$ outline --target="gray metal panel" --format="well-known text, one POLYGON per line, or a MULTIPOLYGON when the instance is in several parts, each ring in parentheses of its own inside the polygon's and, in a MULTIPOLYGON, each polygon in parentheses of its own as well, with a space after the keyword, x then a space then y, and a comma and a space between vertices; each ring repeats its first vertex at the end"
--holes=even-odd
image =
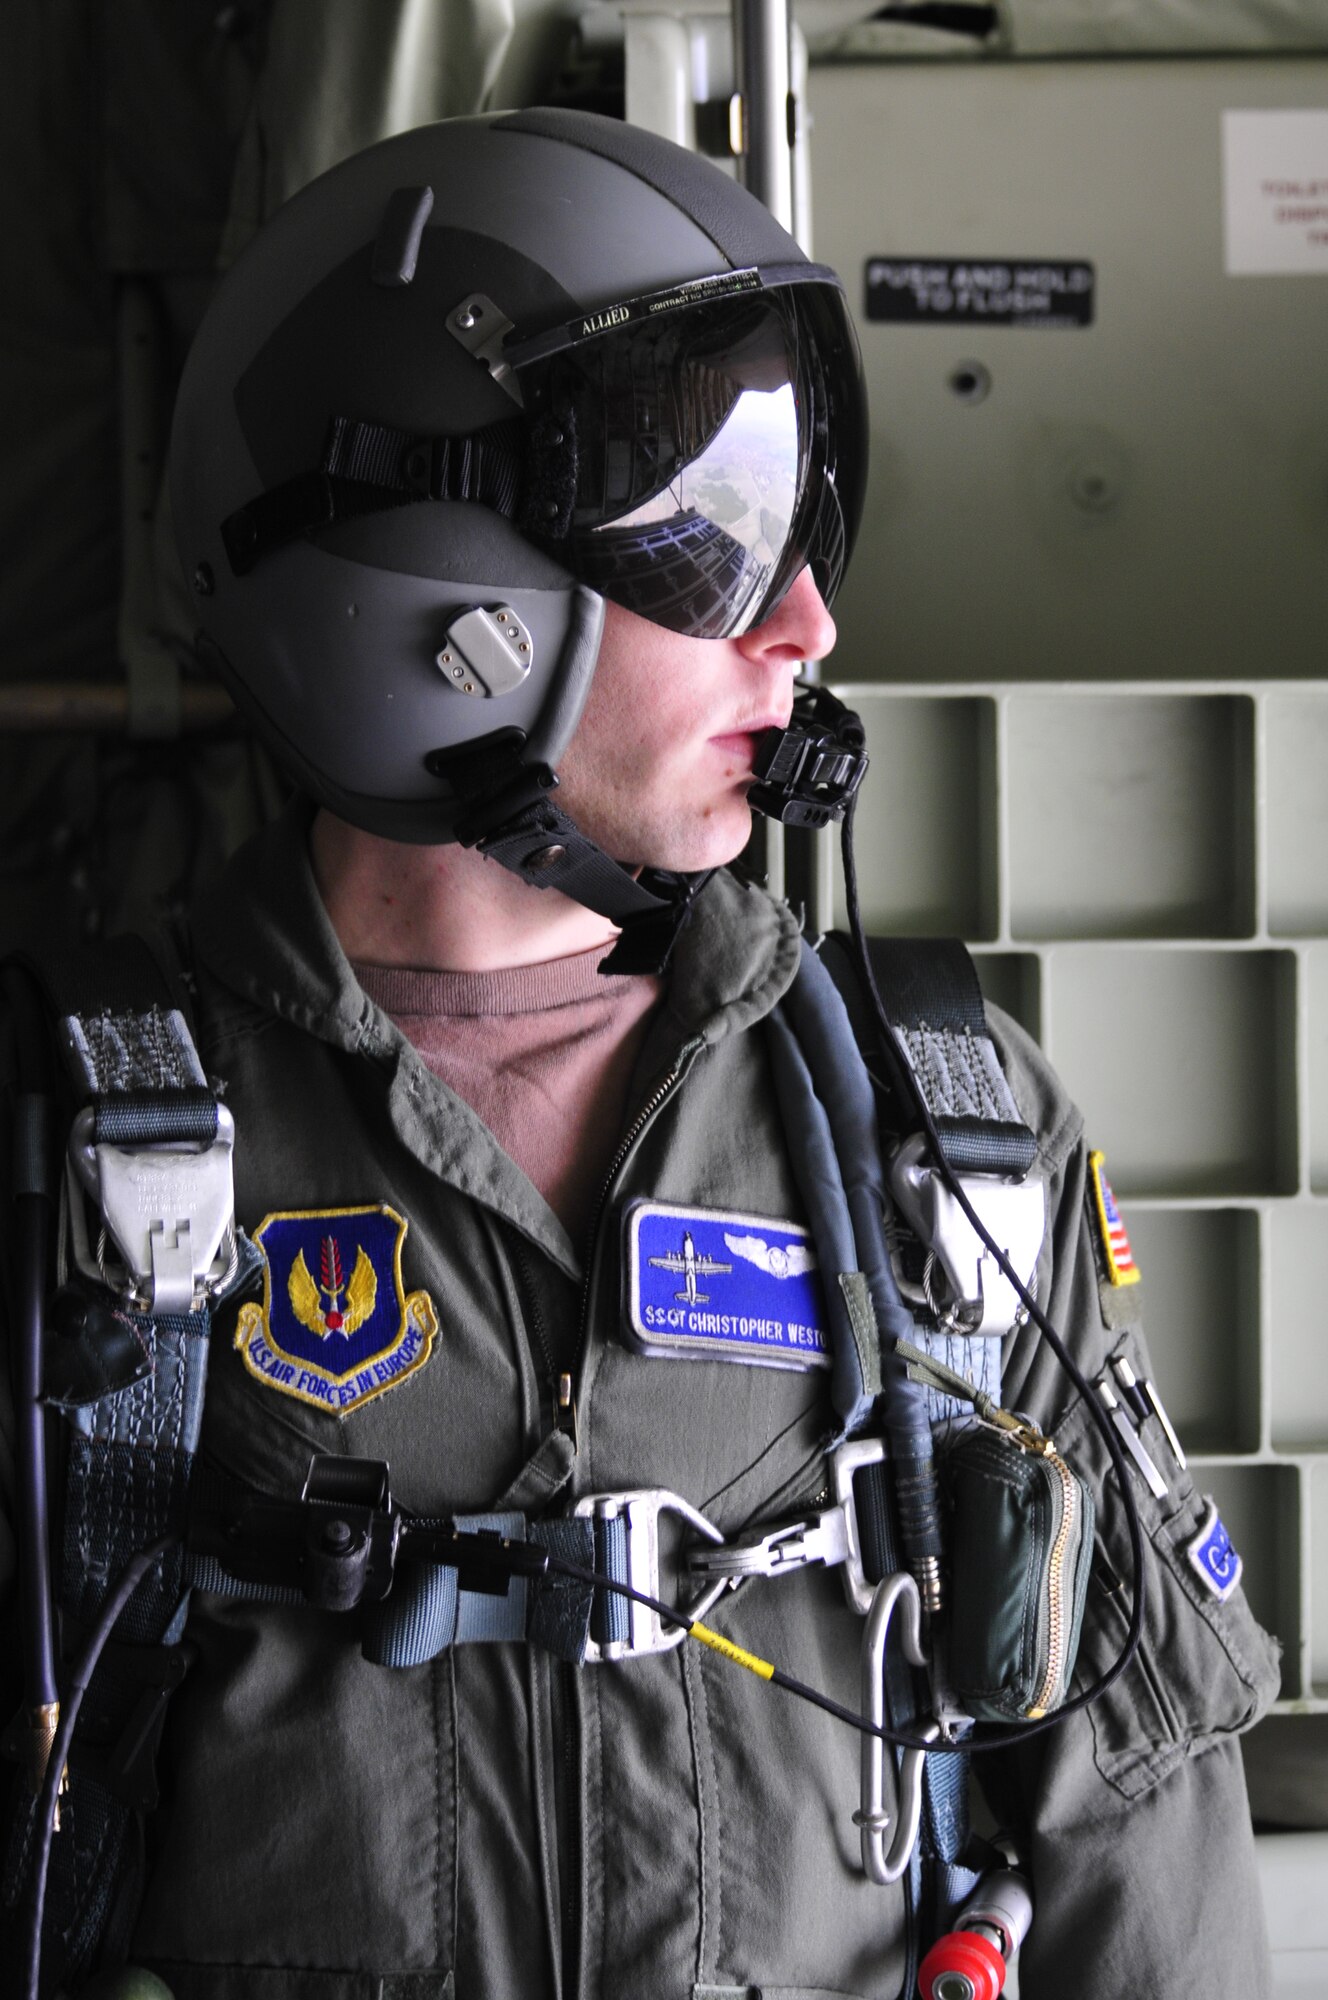
POLYGON ((1322 107, 1328 100, 1328 59, 1258 61, 820 66, 811 72, 817 253, 841 271, 859 316, 873 407, 873 461, 865 531, 840 601, 836 676, 925 680, 1290 676, 1322 674, 1328 645, 1328 276, 1226 276, 1224 266, 1221 113, 1230 108, 1322 107), (1096 323, 1082 330, 1035 330, 983 323, 902 325, 865 321, 864 265, 879 256, 1089 260, 1097 272, 1096 323), (990 371, 991 392, 979 403, 960 399, 951 378, 974 361, 990 371))

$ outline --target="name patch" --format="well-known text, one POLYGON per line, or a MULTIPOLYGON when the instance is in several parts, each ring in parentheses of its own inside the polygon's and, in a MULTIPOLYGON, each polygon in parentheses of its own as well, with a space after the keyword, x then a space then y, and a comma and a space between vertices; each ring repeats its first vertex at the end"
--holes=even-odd
POLYGON ((706 1358, 802 1370, 831 1365, 828 1325, 815 1252, 808 1231, 796 1224, 753 1215, 640 1202, 626 1214, 626 1339, 637 1351, 648 1354, 706 1358))
POLYGON ((435 1306, 426 1291, 404 1292, 400 1257, 409 1224, 390 1207, 380 1205, 321 1211, 275 1213, 267 1216, 252 1236, 264 1259, 263 1305, 245 1304, 239 1312, 234 1343, 248 1372, 267 1387, 341 1417, 405 1379, 428 1360, 439 1325, 435 1306))
POLYGON ((1221 1520, 1215 1503, 1210 1498, 1206 1516, 1197 1536, 1186 1546, 1186 1553, 1191 1565, 1206 1588, 1221 1601, 1228 1598, 1240 1582, 1243 1564, 1221 1520))

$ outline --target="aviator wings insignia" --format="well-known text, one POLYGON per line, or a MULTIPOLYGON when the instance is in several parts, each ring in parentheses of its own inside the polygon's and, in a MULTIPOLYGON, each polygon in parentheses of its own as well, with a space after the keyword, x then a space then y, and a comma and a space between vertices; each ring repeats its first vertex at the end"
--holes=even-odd
POLYGON ((750 1235, 738 1236, 725 1232, 724 1239, 726 1246, 736 1255, 777 1279, 783 1279, 800 1276, 816 1268, 816 1254, 811 1246, 797 1243, 786 1246, 769 1244, 762 1238, 750 1235))

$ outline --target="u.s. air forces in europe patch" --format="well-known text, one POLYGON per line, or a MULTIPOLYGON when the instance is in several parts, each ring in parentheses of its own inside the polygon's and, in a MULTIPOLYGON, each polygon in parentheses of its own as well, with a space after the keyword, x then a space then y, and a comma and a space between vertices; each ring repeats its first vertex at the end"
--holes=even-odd
POLYGON ((263 1385, 341 1417, 400 1382, 427 1362, 439 1326, 435 1306, 426 1291, 404 1292, 400 1253, 409 1227, 406 1219, 385 1205, 269 1214, 252 1236, 265 1264, 263 1305, 245 1304, 240 1311, 234 1341, 248 1371, 263 1385))

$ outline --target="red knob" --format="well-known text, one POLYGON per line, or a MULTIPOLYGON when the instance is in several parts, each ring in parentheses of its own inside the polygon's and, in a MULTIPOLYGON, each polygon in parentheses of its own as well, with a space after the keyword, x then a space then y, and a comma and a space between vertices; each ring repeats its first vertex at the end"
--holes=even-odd
POLYGON ((919 1970, 918 1983, 922 2000, 999 2000, 1006 1973, 1006 1962, 994 1945, 977 1933, 959 1930, 943 1936, 926 1955, 919 1970))

